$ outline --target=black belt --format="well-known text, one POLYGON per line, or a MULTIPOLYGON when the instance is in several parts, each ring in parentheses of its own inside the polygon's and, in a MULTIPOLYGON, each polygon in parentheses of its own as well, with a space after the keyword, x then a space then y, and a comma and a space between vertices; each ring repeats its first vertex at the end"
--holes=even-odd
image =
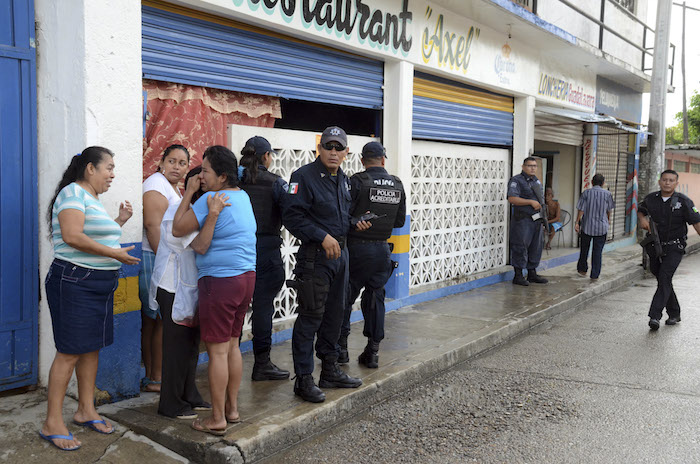
POLYGON ((386 240, 378 239, 373 240, 367 239, 361 239, 353 237, 348 237, 348 244, 357 243, 386 243, 386 240))
POLYGON ((672 240, 664 242, 661 242, 661 245, 664 246, 678 244, 682 244, 682 239, 677 238, 677 239, 672 240))
POLYGON ((345 248, 347 242, 347 238, 346 236, 342 236, 340 237, 333 237, 338 243, 340 248, 342 249, 345 248))

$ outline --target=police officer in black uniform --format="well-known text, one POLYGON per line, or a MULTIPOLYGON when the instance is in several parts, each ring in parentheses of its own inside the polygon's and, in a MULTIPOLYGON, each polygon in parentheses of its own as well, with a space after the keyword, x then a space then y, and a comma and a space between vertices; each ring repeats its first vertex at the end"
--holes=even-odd
POLYGON ((649 219, 656 223, 662 250, 658 250, 652 245, 645 247, 650 256, 650 268, 657 281, 657 289, 652 300, 649 312, 649 326, 651 330, 658 330, 663 309, 666 308, 668 318, 665 323, 669 325, 674 325, 681 321, 680 312, 680 306, 672 285, 672 278, 681 261, 682 257, 685 253, 687 234, 687 224, 691 224, 700 235, 700 215, 697 208, 689 198, 681 193, 675 191, 678 184, 678 173, 673 170, 667 170, 662 173, 659 181, 660 191, 650 193, 640 204, 638 210, 638 217, 640 228, 650 231, 649 219))
POLYGON ((249 195, 257 223, 256 264, 256 280, 252 303, 252 341, 255 360, 252 373, 252 381, 269 380, 283 380, 289 378, 289 371, 278 368, 270 359, 272 327, 272 321, 274 313, 274 299, 284 284, 285 272, 280 250, 281 243, 281 217, 283 205, 287 195, 288 185, 281 177, 268 171, 272 161, 272 155, 276 155, 268 141, 264 137, 256 136, 247 141, 241 152, 242 156, 239 167, 240 187, 249 195))
POLYGON ((384 167, 386 155, 384 147, 379 142, 369 142, 362 149, 362 162, 366 170, 350 177, 352 204, 350 212, 354 220, 369 212, 378 217, 371 219, 372 229, 360 232, 351 230, 348 235, 349 267, 350 271, 348 301, 345 311, 339 344, 340 348, 339 363, 349 363, 347 341, 350 331, 350 318, 352 307, 360 292, 364 288, 361 300, 361 308, 364 318, 364 327, 363 334, 368 340, 365 348, 358 358, 359 363, 371 368, 378 368, 378 349, 380 341, 384 338, 385 296, 385 285, 394 270, 390 246, 387 242, 393 229, 404 226, 406 213, 405 194, 402 183, 398 177, 388 174, 384 167))
POLYGON ((536 273, 536 269, 540 262, 543 245, 543 212, 544 198, 542 185, 535 175, 537 167, 537 163, 535 157, 527 157, 522 166, 522 172, 510 179, 508 185, 507 198, 512 207, 510 238, 511 262, 515 272, 513 284, 527 286, 531 283, 545 283, 549 281, 536 273), (522 272, 523 268, 528 270, 527 281, 523 276, 522 272))
MULTIPOLYGON (((350 201, 349 182, 340 166, 348 152, 347 137, 343 129, 332 125, 323 131, 317 150, 318 157, 315 161, 300 168, 293 173, 290 180, 288 201, 283 213, 283 223, 290 232, 302 242, 296 256, 295 281, 289 283, 296 289, 299 307, 292 337, 292 349, 296 378, 294 392, 304 400, 312 402, 323 402, 326 395, 315 385, 312 375, 314 367, 314 339, 316 335, 316 354, 322 362, 319 386, 323 388, 355 388, 363 384, 361 380, 349 376, 338 367, 338 343, 342 323, 348 282, 348 254, 346 245, 347 235, 350 228, 350 201)), ((372 225, 362 220, 355 226, 360 230, 366 230, 372 225)))

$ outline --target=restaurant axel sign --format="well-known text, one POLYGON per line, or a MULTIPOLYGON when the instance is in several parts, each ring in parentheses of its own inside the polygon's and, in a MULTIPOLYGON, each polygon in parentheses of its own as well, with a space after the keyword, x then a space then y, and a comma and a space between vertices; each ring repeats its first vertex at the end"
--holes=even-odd
MULTIPOLYGON (((434 54, 437 61, 438 67, 447 67, 452 70, 460 70, 464 73, 467 72, 471 56, 471 48, 474 41, 478 39, 480 33, 479 29, 472 26, 463 33, 452 31, 444 27, 444 14, 438 14, 435 20, 435 26, 431 29, 427 27, 423 30, 421 44, 422 42, 422 58, 425 63, 429 63, 434 54)), ((430 19, 433 12, 432 8, 427 7, 426 12, 426 19, 430 19)))

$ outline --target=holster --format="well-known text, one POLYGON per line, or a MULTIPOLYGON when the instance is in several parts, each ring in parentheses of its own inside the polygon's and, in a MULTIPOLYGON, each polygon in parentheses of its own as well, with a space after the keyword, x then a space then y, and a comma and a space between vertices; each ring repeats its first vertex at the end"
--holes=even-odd
POLYGON ((316 318, 321 318, 325 311, 325 306, 331 285, 321 277, 314 274, 315 264, 315 259, 318 248, 307 244, 304 256, 303 266, 300 274, 295 274, 295 280, 287 280, 287 286, 296 290, 298 309, 298 314, 316 318))

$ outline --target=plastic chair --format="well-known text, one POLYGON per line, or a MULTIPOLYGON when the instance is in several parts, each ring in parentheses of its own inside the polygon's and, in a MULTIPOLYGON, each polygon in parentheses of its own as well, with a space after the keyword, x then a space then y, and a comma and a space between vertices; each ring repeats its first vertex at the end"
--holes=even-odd
POLYGON ((562 223, 562 227, 557 231, 555 235, 557 240, 557 247, 560 247, 561 240, 563 237, 562 233, 564 229, 571 221, 571 214, 565 210, 560 210, 560 218, 562 223))

